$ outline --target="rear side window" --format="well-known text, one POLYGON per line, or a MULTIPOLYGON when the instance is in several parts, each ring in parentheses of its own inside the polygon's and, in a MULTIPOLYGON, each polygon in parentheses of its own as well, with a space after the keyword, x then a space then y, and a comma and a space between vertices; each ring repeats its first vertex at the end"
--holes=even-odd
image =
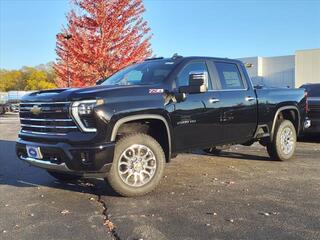
POLYGON ((238 68, 236 64, 230 63, 219 62, 215 62, 215 64, 219 77, 222 90, 223 89, 227 89, 225 90, 232 89, 244 89, 245 87, 238 68))

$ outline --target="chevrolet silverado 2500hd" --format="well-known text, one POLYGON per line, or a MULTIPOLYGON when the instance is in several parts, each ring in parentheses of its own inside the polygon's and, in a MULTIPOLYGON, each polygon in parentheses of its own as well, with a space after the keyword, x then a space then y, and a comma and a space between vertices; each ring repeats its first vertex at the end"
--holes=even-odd
POLYGON ((194 149, 202 149, 214 153, 217 146, 236 144, 250 145, 257 140, 265 146, 272 160, 289 160, 295 152, 297 134, 310 124, 305 111, 306 101, 304 89, 254 89, 243 63, 237 60, 206 57, 176 57, 151 59, 127 67, 106 79, 97 81, 97 86, 79 89, 60 89, 34 92, 24 97, 20 105, 21 130, 16 146, 16 151, 19 158, 31 165, 45 169, 56 178, 63 180, 69 180, 86 177, 106 178, 115 191, 124 196, 134 196, 148 193, 156 187, 163 175, 165 164, 178 153, 194 149))

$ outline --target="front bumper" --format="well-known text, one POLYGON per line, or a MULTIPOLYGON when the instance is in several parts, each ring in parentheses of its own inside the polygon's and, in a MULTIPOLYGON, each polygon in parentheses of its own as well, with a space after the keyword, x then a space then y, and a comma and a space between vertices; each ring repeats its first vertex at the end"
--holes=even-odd
POLYGON ((74 146, 67 143, 42 143, 26 141, 19 139, 16 144, 16 152, 19 158, 30 165, 52 171, 62 172, 84 176, 105 175, 110 167, 113 160, 114 149, 115 145, 113 142, 88 146, 74 146), (39 147, 43 156, 42 160, 28 157, 26 146, 30 146, 39 147))

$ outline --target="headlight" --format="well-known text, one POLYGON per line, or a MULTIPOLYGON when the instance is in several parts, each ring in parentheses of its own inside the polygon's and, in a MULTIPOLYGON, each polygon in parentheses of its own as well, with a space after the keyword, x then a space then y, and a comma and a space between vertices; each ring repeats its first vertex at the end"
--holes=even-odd
POLYGON ((96 132, 97 130, 96 128, 92 128, 86 127, 82 120, 84 120, 81 118, 84 118, 92 116, 94 110, 94 106, 95 107, 104 103, 103 99, 98 99, 100 100, 91 100, 77 101, 72 104, 71 109, 71 114, 73 118, 82 131, 87 132, 96 132))
POLYGON ((95 102, 93 103, 81 103, 78 107, 78 113, 80 116, 83 115, 91 115, 93 113, 93 109, 96 103, 95 102))

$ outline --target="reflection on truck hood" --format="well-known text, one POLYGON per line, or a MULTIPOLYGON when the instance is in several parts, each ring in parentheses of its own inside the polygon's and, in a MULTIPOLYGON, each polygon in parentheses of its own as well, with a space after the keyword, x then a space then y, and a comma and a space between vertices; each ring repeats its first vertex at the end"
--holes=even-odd
POLYGON ((150 85, 118 85, 114 86, 97 86, 85 88, 67 88, 47 90, 35 92, 30 94, 23 97, 22 101, 27 102, 55 102, 74 101, 99 98, 108 97, 108 93, 114 95, 115 91, 116 92, 122 91, 122 95, 131 95, 132 91, 129 90, 135 89, 135 93, 140 88, 143 92, 150 88, 155 87, 150 85))

